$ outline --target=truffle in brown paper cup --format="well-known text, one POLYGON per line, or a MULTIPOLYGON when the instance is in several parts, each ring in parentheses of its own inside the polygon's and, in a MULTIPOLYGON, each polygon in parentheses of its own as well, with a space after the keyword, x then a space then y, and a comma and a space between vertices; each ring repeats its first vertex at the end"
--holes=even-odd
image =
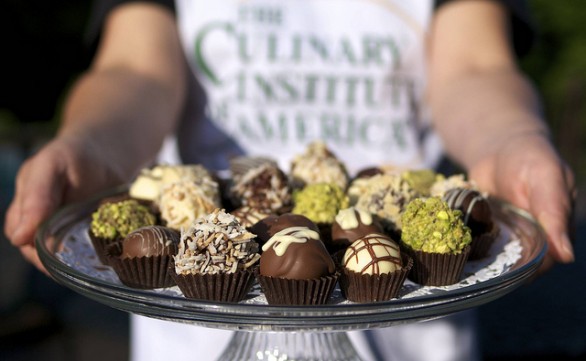
POLYGON ((360 303, 365 303, 386 301, 397 297, 413 265, 413 259, 407 255, 402 254, 403 265, 401 269, 394 272, 377 275, 362 274, 344 269, 340 277, 340 285, 343 296, 350 301, 360 303))
POLYGON ((254 271, 249 269, 244 270, 240 270, 234 273, 212 274, 180 274, 172 273, 173 278, 185 297, 193 299, 221 302, 238 302, 245 299, 254 282, 254 271))
POLYGON ((302 280, 289 279, 259 275, 257 271, 257 278, 263 292, 269 304, 274 305, 319 305, 327 303, 334 289, 340 274, 337 272, 329 276, 324 276, 316 279, 302 280))
POLYGON ((493 227, 487 232, 474 237, 473 238, 471 244, 471 249, 470 254, 468 260, 476 260, 481 259, 486 257, 495 239, 499 236, 500 232, 499 226, 495 223, 493 223, 493 227))
POLYGON ((469 244, 458 254, 445 254, 416 251, 406 246, 402 249, 413 258, 413 266, 411 271, 408 276, 409 279, 416 283, 427 286, 443 286, 457 283, 460 279, 465 264, 468 259, 471 248, 469 244))
POLYGON ((124 258, 118 257, 121 253, 122 249, 120 242, 116 242, 108 247, 106 255, 109 264, 117 274, 121 282, 126 285, 133 288, 148 289, 170 287, 176 285, 169 271, 173 263, 172 255, 165 255, 142 257, 124 258))
POLYGON ((113 240, 95 236, 89 228, 88 230, 88 235, 93 246, 96 254, 100 262, 105 265, 109 265, 109 258, 107 255, 108 251, 108 247, 113 244, 118 242, 121 239, 115 239, 113 240))

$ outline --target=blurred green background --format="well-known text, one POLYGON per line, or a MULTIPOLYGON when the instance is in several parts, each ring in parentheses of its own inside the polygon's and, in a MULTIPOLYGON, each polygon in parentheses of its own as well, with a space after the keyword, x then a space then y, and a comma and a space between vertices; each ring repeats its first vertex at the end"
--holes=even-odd
MULTIPOLYGON (((62 102, 71 84, 89 64, 90 55, 85 36, 91 1, 43 0, 1 0, 0 9, 0 225, 12 195, 16 171, 23 160, 54 134, 60 118, 62 102)), ((27 265, 2 235, 0 242, 0 360, 124 360, 127 356, 127 314, 101 306, 56 285, 27 265)), ((586 272, 586 263, 580 259, 576 264, 558 267, 534 283, 480 309, 480 321, 485 343, 484 354, 488 360, 577 360, 586 355, 586 316, 582 306, 586 300, 585 291, 576 292, 576 283, 586 272)), ((544 110, 553 132, 553 139, 563 156, 575 171, 579 187, 586 190, 586 103, 584 99, 586 86, 586 0, 553 1, 549 0, 528 0, 537 37, 530 54, 520 60, 520 65, 534 82, 543 98, 544 110)), ((586 234, 585 212, 581 194, 578 204, 578 235, 586 234)), ((578 240, 576 254, 586 254, 583 243, 578 240)))

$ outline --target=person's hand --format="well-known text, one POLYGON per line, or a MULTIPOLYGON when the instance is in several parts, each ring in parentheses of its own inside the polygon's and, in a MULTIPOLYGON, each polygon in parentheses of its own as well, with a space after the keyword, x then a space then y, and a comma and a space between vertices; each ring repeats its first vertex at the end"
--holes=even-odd
POLYGON ((528 211, 534 216, 544 229, 547 236, 549 249, 540 271, 548 270, 555 262, 569 263, 575 260, 571 241, 572 237, 571 222, 574 201, 576 194, 573 173, 563 160, 559 157, 548 139, 542 133, 528 133, 515 136, 502 142, 496 153, 486 157, 469 169, 469 175, 478 185, 480 189, 508 201, 517 206, 528 211))
POLYGON ((16 186, 14 198, 6 213, 5 226, 4 232, 13 245, 19 248, 24 257, 42 271, 46 272, 39 259, 34 243, 35 233, 40 224, 61 206, 69 202, 80 200, 98 191, 122 183, 121 172, 117 172, 104 158, 101 152, 88 141, 77 139, 56 138, 23 164, 16 178, 16 186))

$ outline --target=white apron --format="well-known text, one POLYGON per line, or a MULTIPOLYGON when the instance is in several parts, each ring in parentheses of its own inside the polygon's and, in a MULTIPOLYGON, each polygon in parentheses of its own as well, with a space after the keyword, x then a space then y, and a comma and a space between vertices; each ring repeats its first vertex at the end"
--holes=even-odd
MULTIPOLYGON (((192 103, 195 108, 178 133, 180 156, 184 162, 202 164, 212 169, 226 169, 231 156, 243 153, 269 155, 277 159, 284 170, 288 170, 293 156, 302 152, 309 141, 322 139, 346 165, 351 173, 369 166, 387 164, 410 167, 434 167, 441 154, 441 146, 430 129, 423 100, 425 83, 425 39, 433 9, 432 0, 282 0, 278 1, 196 0, 177 0, 176 4, 180 33, 187 57, 198 83, 192 103)), ((360 332, 349 332, 352 343, 364 360, 434 361, 469 361, 477 359, 473 318, 465 314, 424 323, 360 332)), ((227 344, 232 332, 163 321, 132 315, 132 361, 179 360, 216 360, 227 344)), ((164 151, 162 161, 176 163, 178 155, 164 151)))

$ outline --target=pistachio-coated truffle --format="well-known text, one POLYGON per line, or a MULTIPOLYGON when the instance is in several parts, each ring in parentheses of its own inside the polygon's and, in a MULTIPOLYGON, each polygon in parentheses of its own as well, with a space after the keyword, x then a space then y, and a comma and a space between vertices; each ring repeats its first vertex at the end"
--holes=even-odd
POLYGON ((310 184, 294 194, 294 201, 295 205, 292 212, 293 213, 304 215, 312 221, 319 224, 332 224, 339 210, 349 207, 349 200, 342 188, 334 184, 324 183, 317 183, 315 184, 310 184))
POLYGON ((126 200, 120 202, 103 204, 92 214, 91 231, 96 237, 112 240, 125 237, 134 230, 144 226, 156 225, 156 218, 146 206, 142 205, 135 200, 126 200))
POLYGON ((430 189, 436 180, 436 174, 433 170, 427 169, 421 169, 419 170, 411 170, 403 172, 401 175, 402 178, 409 183, 409 184, 418 194, 427 196, 430 192, 430 189))
POLYGON ((426 199, 418 198, 410 202, 402 216, 402 222, 403 226, 401 238, 402 242, 414 250, 431 253, 452 254, 459 254, 465 247, 471 243, 471 233, 469 228, 464 225, 460 215, 460 211, 450 209, 446 202, 436 197, 432 197, 426 199))

